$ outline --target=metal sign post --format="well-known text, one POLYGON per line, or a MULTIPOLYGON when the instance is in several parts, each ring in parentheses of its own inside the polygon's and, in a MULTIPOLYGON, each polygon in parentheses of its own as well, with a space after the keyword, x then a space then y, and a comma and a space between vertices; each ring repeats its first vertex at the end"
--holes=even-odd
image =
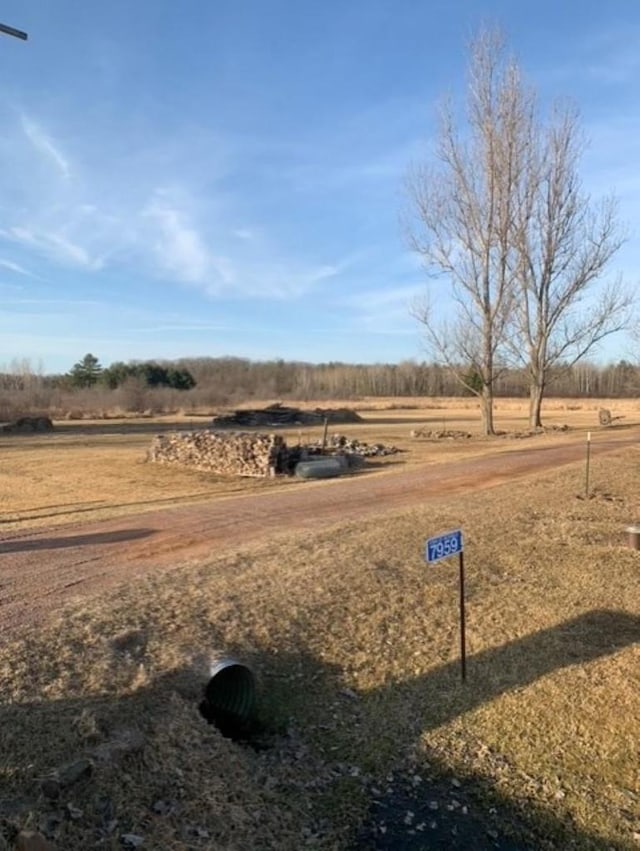
POLYGON ((461 548, 459 554, 459 597, 460 619, 460 633, 461 655, 461 678, 463 682, 466 680, 466 635, 465 612, 464 570, 464 558, 463 549, 461 548))
POLYGON ((463 539, 462 530, 457 530, 426 540, 425 558, 428 564, 433 564, 455 555, 459 555, 459 592, 460 626, 461 666, 461 678, 464 683, 466 679, 466 636, 465 613, 464 570, 463 539))

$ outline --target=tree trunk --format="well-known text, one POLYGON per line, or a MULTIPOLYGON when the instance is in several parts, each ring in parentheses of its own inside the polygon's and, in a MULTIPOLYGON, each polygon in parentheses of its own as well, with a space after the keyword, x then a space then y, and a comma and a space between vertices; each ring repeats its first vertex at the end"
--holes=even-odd
POLYGON ((482 433, 486 436, 490 436, 495 435, 493 415, 493 390, 491 386, 485 384, 479 397, 482 422, 482 433))
POLYGON ((542 428, 541 413, 541 408, 544 392, 544 383, 538 379, 534 378, 530 386, 529 413, 529 425, 531 429, 542 428))

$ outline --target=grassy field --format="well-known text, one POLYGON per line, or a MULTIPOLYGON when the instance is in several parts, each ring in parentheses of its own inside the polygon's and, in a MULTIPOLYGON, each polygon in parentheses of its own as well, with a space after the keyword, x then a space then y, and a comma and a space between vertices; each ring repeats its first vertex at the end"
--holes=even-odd
MULTIPOLYGON (((59 624, 43 625, 39 635, 3 648, 0 657, 0 831, 45 826, 63 849, 120 848, 123 833, 143 836, 145 848, 173 850, 197 848, 259 849, 348 848, 370 817, 370 804, 401 777, 422 785, 429 800, 443 785, 495 822, 496 835, 515 834, 516 847, 552 848, 633 849, 640 837, 640 700, 640 554, 627 548, 624 527, 638 518, 638 450, 627 450, 593 462, 593 499, 582 500, 582 467, 363 523, 342 525, 273 545, 247 547, 231 556, 139 581, 111 596, 69 610, 59 624), (269 729, 258 752, 225 739, 199 716, 196 705, 208 660, 223 649, 250 664, 258 676, 261 717, 269 729), (459 683, 456 564, 427 568, 422 559, 424 538, 462 524, 466 535, 468 646, 468 683, 459 683), (64 790, 58 800, 48 805, 38 788, 48 771, 93 752, 93 776, 64 790), (140 731, 145 745, 139 752, 117 756, 123 729, 140 731)), ((407 835, 395 848, 418 847, 405 816, 407 835)), ((575 428, 593 427, 592 411, 577 411, 585 420, 575 428)))
MULTIPOLYGON (((0 532, 95 520, 154 509, 166 505, 228 496, 241 492, 296 486, 296 481, 235 479, 145 464, 145 455, 155 432, 174 428, 202 428, 209 422, 204 416, 148 420, 67 421, 56 423, 56 431, 48 436, 0 436, 0 532)), ((365 399, 353 404, 363 418, 363 423, 331 429, 362 440, 394 444, 407 452, 371 463, 392 469, 400 462, 407 467, 513 449, 512 435, 526 431, 526 401, 504 399, 496 403, 496 425, 505 432, 505 439, 487 441, 478 437, 479 419, 477 405, 472 399, 443 399, 421 398, 407 400, 365 399), (470 441, 447 441, 411 440, 410 431, 422 426, 430 430, 464 430, 476 436, 470 441)), ((544 413, 545 423, 550 426, 569 425, 569 433, 538 436, 535 440, 549 443, 573 438, 589 429, 598 432, 598 407, 609 407, 627 426, 640 423, 640 403, 634 400, 595 401, 548 400, 544 413)), ((321 427, 282 431, 289 442, 321 439, 321 427)), ((309 408, 318 405, 340 407, 344 402, 307 403, 309 408)))

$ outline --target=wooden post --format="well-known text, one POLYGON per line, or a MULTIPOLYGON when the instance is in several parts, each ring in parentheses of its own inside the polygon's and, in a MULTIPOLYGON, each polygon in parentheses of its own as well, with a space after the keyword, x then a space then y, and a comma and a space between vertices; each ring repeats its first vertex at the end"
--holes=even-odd
POLYGON ((322 454, 326 453, 325 452, 327 439, 328 423, 329 422, 328 417, 325 417, 324 422, 324 427, 322 443, 322 454))
POLYGON ((585 480, 585 499, 588 500, 589 498, 589 486, 590 464, 591 432, 588 432, 587 437, 586 463, 585 480))

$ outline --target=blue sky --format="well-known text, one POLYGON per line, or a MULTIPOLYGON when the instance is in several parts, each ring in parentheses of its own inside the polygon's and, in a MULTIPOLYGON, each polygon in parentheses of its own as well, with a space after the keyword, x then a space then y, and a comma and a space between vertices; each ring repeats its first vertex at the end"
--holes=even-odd
MULTIPOLYGON (((635 227, 640 201, 640 5, 634 1, 495 0, 340 0, 195 0, 182 4, 160 0, 111 0, 107 2, 6 0, 0 7, 0 21, 28 31, 29 42, 0 38, 0 151, 0 365, 25 357, 49 371, 66 370, 88 350, 107 364, 117 359, 232 355, 262 358, 375 362, 424 357, 420 332, 407 307, 425 286, 418 264, 405 246, 399 221, 403 177, 412 160, 429 156, 437 101, 446 92, 462 96, 467 38, 482 21, 500 24, 544 102, 565 95, 577 101, 591 146, 584 160, 583 182, 595 195, 615 190, 631 237, 614 266, 632 283, 640 278, 640 235, 635 227)), ((600 350, 602 359, 624 356, 629 346, 622 338, 600 350)))

